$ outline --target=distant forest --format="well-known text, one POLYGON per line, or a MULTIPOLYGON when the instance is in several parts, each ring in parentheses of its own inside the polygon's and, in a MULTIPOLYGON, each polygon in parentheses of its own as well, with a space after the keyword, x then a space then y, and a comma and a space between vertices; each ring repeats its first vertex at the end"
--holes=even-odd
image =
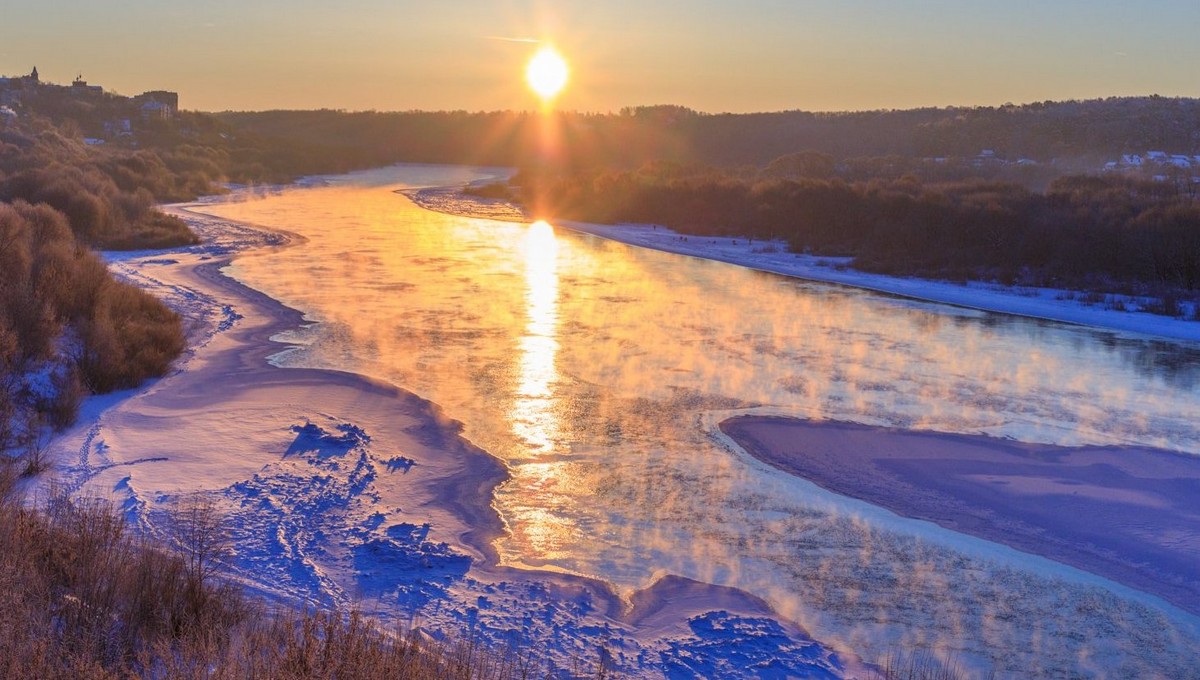
MULTIPOLYGON (((927 183, 913 177, 849 181, 839 178, 777 178, 766 172, 750 177, 668 163, 653 163, 634 171, 518 173, 507 189, 516 200, 540 215, 603 223, 636 222, 663 224, 688 235, 786 241, 791 251, 854 258, 854 267, 865 271, 956 280, 975 280, 1157 297, 1156 311, 1173 316, 1182 314, 1181 300, 1195 300, 1200 289, 1200 204, 1177 184, 1122 176, 1067 176, 1055 179, 1044 193, 1011 183, 978 179, 927 183)), ((495 194, 499 187, 483 187, 483 194, 495 194)))
MULTIPOLYGON (((976 158, 984 149, 1012 162, 1021 159, 1064 166, 1058 172, 1095 168, 1123 154, 1160 150, 1191 155, 1200 154, 1200 100, 1152 96, 966 108, 936 108, 845 113, 788 112, 753 114, 703 114, 678 106, 631 107, 615 114, 556 113, 552 130, 563 147, 562 158, 570 167, 635 167, 649 161, 666 160, 729 167, 766 165, 778 157, 807 150, 827 154, 840 164, 912 166, 912 159, 976 158)), ((358 164, 400 161, 520 166, 535 162, 545 128, 539 114, 514 112, 449 112, 353 113, 325 110, 216 114, 219 119, 243 131, 306 148, 324 148, 358 164)))

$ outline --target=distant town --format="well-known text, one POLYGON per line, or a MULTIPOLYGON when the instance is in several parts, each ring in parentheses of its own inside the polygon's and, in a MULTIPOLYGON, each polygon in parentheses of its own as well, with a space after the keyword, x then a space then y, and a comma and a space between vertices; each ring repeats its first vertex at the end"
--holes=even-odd
MULTIPOLYGON (((1191 182, 1200 183, 1200 176, 1193 173, 1200 172, 1200 155, 1174 154, 1158 150, 1150 150, 1140 154, 1123 154, 1119 159, 1106 162, 1102 169, 1106 172, 1123 172, 1147 175, 1158 181, 1176 180, 1182 177, 1190 177, 1191 182)), ((984 149, 969 163, 975 167, 983 167, 987 165, 1038 165, 1037 161, 1023 158, 1014 161, 999 157, 993 150, 984 149)), ((948 163, 949 159, 942 157, 928 159, 938 163, 948 163)))
MULTIPOLYGON (((1142 153, 1122 154, 1118 159, 1106 161, 1102 167, 1092 168, 1096 171, 1106 173, 1121 173, 1140 176, 1157 181, 1200 184, 1200 154, 1193 155, 1173 153, 1160 150, 1149 150, 1142 153)), ((1006 159, 990 149, 984 149, 974 157, 960 158, 936 157, 922 159, 927 163, 980 169, 992 167, 1024 167, 1039 166, 1039 162, 1028 158, 1006 159)))
POLYGON ((80 75, 69 85, 60 85, 42 81, 35 66, 27 76, 0 76, 0 126, 19 117, 28 105, 40 111, 58 109, 73 112, 74 117, 94 121, 92 129, 83 130, 86 142, 93 145, 133 135, 135 121, 144 122, 173 119, 178 111, 178 93, 169 91, 156 90, 129 97, 105 91, 102 86, 90 84, 80 75))

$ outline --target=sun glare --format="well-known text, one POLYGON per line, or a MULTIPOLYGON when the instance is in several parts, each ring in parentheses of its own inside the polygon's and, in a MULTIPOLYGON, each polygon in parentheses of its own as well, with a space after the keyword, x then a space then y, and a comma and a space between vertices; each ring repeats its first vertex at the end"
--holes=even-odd
POLYGON ((550 46, 543 46, 536 52, 527 65, 525 75, 530 88, 543 100, 549 100, 557 96, 566 85, 569 74, 569 68, 565 60, 557 50, 550 46))
POLYGON ((542 261, 547 260, 553 260, 557 254, 558 245, 553 227, 547 222, 543 220, 538 220, 530 224, 526 239, 526 254, 530 259, 542 261))

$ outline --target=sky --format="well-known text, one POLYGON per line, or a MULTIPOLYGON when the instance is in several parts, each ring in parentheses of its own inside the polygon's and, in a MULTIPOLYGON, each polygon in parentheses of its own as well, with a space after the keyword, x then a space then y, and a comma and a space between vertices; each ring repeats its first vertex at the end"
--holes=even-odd
POLYGON ((523 66, 540 42, 554 44, 571 64, 571 83, 555 104, 565 110, 607 112, 638 105, 676 104, 711 113, 791 110, 834 111, 1015 103, 1128 95, 1200 96, 1200 3, 1196 0, 736 0, 560 0, 556 1, 383 0, 0 0, 0 75, 21 75, 36 65, 44 81, 68 83, 77 76, 126 96, 157 88, 179 91, 181 108, 207 111, 318 108, 357 110, 466 110, 533 109, 539 104, 522 81, 523 66))

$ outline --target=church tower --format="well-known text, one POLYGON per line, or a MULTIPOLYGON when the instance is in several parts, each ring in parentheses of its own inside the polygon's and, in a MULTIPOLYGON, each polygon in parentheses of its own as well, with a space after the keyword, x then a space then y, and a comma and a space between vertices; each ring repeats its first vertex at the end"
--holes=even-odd
POLYGON ((39 79, 39 74, 37 69, 35 65, 29 77, 32 82, 36 84, 40 82, 39 79))

